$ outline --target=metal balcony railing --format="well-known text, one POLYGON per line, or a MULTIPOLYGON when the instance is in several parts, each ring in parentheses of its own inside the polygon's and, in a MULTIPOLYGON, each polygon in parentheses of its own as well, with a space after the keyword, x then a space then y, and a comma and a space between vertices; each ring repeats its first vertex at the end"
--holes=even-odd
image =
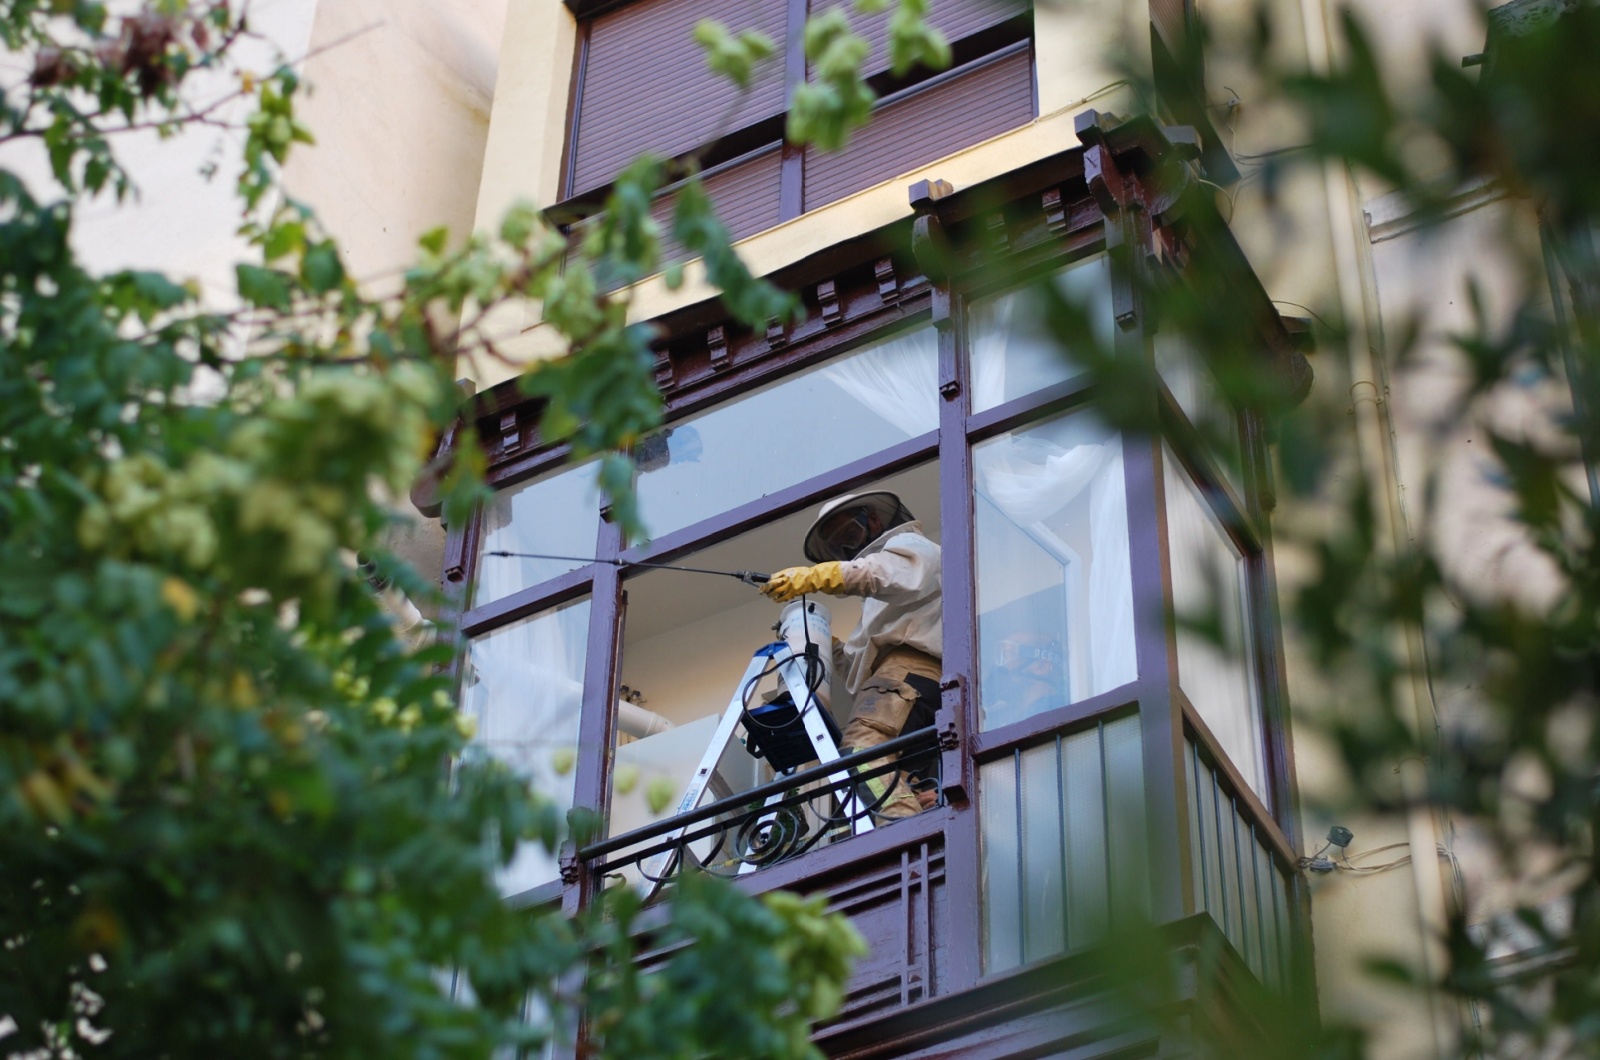
POLYGON ((883 806, 896 794, 906 772, 928 780, 936 773, 940 746, 937 730, 928 727, 830 762, 805 769, 692 810, 586 846, 577 853, 598 876, 646 881, 653 886, 668 882, 686 869, 731 877, 792 860, 816 848, 852 837, 855 822, 864 815, 879 823, 883 806), (868 782, 883 777, 892 777, 879 793, 868 782), (831 781, 843 768, 852 774, 848 781, 831 781), (855 801, 840 798, 846 789, 854 789, 855 801), (898 755, 898 761, 880 761, 887 755, 898 755), (654 872, 647 869, 655 862, 663 866, 654 872))

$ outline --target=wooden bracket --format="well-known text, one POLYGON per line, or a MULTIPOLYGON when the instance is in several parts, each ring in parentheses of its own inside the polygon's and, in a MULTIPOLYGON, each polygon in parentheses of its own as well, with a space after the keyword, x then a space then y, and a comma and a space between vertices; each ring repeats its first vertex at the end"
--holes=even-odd
POLYGON ((1138 322, 1134 246, 1127 231, 1128 219, 1124 216, 1107 216, 1104 221, 1107 250, 1111 260, 1112 299, 1114 320, 1122 331, 1132 330, 1138 322))
POLYGON ((466 582, 470 573, 468 564, 469 544, 477 538, 482 508, 477 508, 465 521, 463 525, 447 527, 442 568, 443 577, 446 584, 458 585, 466 582))
POLYGON ((874 272, 881 301, 886 305, 891 305, 899 301, 900 291, 892 259, 885 256, 874 263, 874 272))
POLYGON ((1053 188, 1045 191, 1042 196, 1042 205, 1047 226, 1052 235, 1060 235, 1065 232, 1068 223, 1066 204, 1059 188, 1053 188))
POLYGON ((674 386, 676 381, 675 366, 669 350, 665 349, 660 349, 656 351, 654 367, 654 376, 656 385, 659 390, 665 391, 674 386))
POLYGON ((908 187, 908 196, 912 209, 918 213, 931 212, 936 202, 954 193, 954 187, 948 182, 941 179, 929 179, 915 182, 908 187))
POLYGON ((515 409, 502 414, 499 425, 500 434, 499 443, 499 455, 508 456, 520 448, 522 439, 518 421, 518 416, 515 409))
POLYGON ((825 327, 831 327, 839 323, 842 319, 842 310, 835 281, 829 280, 817 284, 816 293, 825 327))
POLYGON ((707 330, 707 344, 710 356, 711 367, 716 371, 722 371, 731 367, 731 355, 726 336, 726 328, 722 325, 715 325, 707 330))
POLYGON ((774 349, 786 345, 788 341, 787 326, 781 318, 774 317, 768 322, 765 334, 768 349, 774 349))
POLYGON ((1083 159, 1085 180, 1102 211, 1109 216, 1119 211, 1130 202, 1132 189, 1124 180, 1107 142, 1107 134, 1117 123, 1114 115, 1090 109, 1076 115, 1075 126, 1078 137, 1085 149, 1083 159))

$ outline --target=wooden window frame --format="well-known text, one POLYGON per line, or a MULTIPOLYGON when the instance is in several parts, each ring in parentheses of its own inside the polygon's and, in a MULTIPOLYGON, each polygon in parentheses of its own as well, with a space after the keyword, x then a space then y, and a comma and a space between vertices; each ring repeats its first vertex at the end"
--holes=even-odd
MULTIPOLYGON (((1159 435, 1122 435, 1139 675, 1129 684, 994 730, 979 731, 975 698, 977 658, 972 446, 1006 431, 1094 403, 1094 385, 1082 374, 980 413, 970 411, 968 306, 976 298, 1101 252, 1110 255, 1114 305, 1138 304, 1131 291, 1150 255, 1162 255, 1177 275, 1201 242, 1221 240, 1216 258, 1228 269, 1244 260, 1222 226, 1192 221, 1156 223, 1130 210, 1109 212, 1080 149, 1003 176, 941 204, 922 201, 921 217, 955 233, 949 269, 908 262, 890 249, 920 240, 907 230, 854 240, 773 278, 803 292, 807 320, 796 327, 728 338, 714 305, 683 311, 669 322, 658 365, 670 423, 738 397, 906 325, 931 324, 938 333, 939 428, 639 546, 625 549, 618 527, 602 518, 596 544, 597 562, 459 614, 461 632, 470 637, 587 594, 591 607, 580 744, 574 805, 605 807, 615 733, 613 703, 618 672, 627 564, 679 558, 882 476, 937 458, 945 571, 943 700, 936 723, 943 739, 947 805, 740 879, 749 891, 810 886, 906 844, 939 837, 952 900, 975 910, 982 896, 977 771, 982 764, 1133 709, 1141 717, 1152 917, 1161 924, 1195 915, 1185 758, 1191 743, 1209 757, 1289 884, 1294 993, 1310 997, 1308 894, 1298 868, 1297 808, 1268 518, 1271 488, 1266 425, 1258 412, 1240 409, 1243 496, 1229 484, 1164 382, 1156 391, 1159 435), (1252 793, 1178 685, 1163 479, 1164 442, 1177 456, 1245 556, 1247 604, 1272 809, 1252 793), (998 239, 1013 268, 1002 282, 987 267, 998 239), (1034 203, 1024 225, 1005 198, 1034 203)), ((998 978, 982 974, 981 918, 956 914, 945 925, 941 993, 961 993, 998 978)), ((1290 339, 1256 280, 1245 273, 1239 287, 1241 301, 1263 324, 1263 353, 1281 371, 1290 339)), ((562 465, 564 451, 531 446, 491 463, 491 484, 506 487, 562 465)), ((600 882, 569 852, 561 880, 521 899, 560 902, 571 912, 593 899, 600 882)), ((509 389, 480 401, 479 423, 511 423, 523 439, 533 412, 509 389)), ((1153 337, 1138 312, 1117 323, 1117 354, 1154 366, 1153 337)), ((475 520, 451 534, 457 570, 474 570, 480 530, 475 520)))

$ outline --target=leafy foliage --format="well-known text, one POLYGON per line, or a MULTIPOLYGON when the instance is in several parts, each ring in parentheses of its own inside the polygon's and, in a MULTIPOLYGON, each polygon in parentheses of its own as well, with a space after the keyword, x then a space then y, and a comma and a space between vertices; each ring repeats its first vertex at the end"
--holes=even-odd
MULTIPOLYGON (((491 881, 525 840, 557 848, 568 823, 507 769, 472 755, 451 697, 448 644, 415 651, 399 637, 352 560, 360 552, 416 595, 427 583, 381 550, 391 515, 373 498, 405 489, 458 411, 450 382, 456 354, 498 356, 482 321, 508 299, 539 298, 574 350, 528 375, 528 389, 551 397, 545 428, 585 452, 609 451, 602 482, 619 498, 631 496, 631 462, 619 451, 660 420, 647 337, 594 276, 645 276, 659 257, 648 206, 662 169, 645 159, 618 184, 605 225, 565 269, 566 243, 530 205, 513 208, 497 231, 451 248, 444 232, 428 234, 398 296, 373 300, 344 271, 338 245, 301 203, 269 206, 279 164, 311 134, 294 116, 299 80, 287 66, 263 78, 238 70, 238 94, 251 97, 239 194, 260 260, 237 265, 239 310, 206 311, 193 290, 150 272, 92 276, 75 261, 69 240, 78 193, 132 188, 109 146, 117 132, 213 119, 183 102, 184 79, 198 68, 224 67, 248 26, 228 3, 159 2, 117 18, 101 3, 5 0, 0 31, 9 53, 32 57, 29 85, 4 98, 0 141, 41 140, 66 200, 45 203, 0 170, 0 577, 0 862, 0 1012, 13 1026, 5 1048, 58 1056, 473 1056, 571 1034, 581 1010, 604 1048, 642 1057, 721 1055, 810 1056, 808 1024, 835 1011, 859 937, 815 904, 776 894, 757 901, 707 880, 680 887, 662 925, 646 924, 631 893, 612 892, 575 917, 507 906, 491 881), (646 973, 634 960, 645 929, 675 948, 646 973), (230 358, 229 346, 247 330, 252 356, 230 358)), ((788 299, 748 276, 701 198, 674 222, 740 312, 762 319, 788 311, 788 299)), ((735 77, 761 57, 760 41, 713 38, 713 62, 735 77)), ((482 492, 467 460, 448 481, 458 511, 482 492)))

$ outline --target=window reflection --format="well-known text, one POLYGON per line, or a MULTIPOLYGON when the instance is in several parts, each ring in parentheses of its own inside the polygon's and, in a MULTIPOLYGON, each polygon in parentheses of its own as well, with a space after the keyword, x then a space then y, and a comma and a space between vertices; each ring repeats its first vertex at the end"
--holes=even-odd
POLYGON ((1164 477, 1174 612, 1179 620, 1176 634, 1179 686, 1252 790, 1268 805, 1259 701, 1253 671, 1246 600, 1244 559, 1204 495, 1169 447, 1164 447, 1164 477))
POLYGON ((592 555, 597 541, 599 505, 598 460, 592 460, 498 492, 485 507, 481 557, 472 605, 482 605, 582 566, 577 562, 488 555, 499 551, 582 557, 592 555))
POLYGON ((1209 364, 1183 339, 1168 329, 1157 333, 1154 342, 1155 362, 1161 378, 1191 423, 1206 442, 1231 485, 1242 498, 1242 454, 1237 413, 1224 396, 1219 383, 1209 364))
MULTIPOLYGON (((1068 379, 1082 370, 1082 361, 1073 357, 1070 350, 1059 347, 1045 323, 1046 297, 1037 285, 974 302, 970 311, 972 344, 971 362, 973 412, 982 411, 1068 379)), ((1091 341, 1108 350, 1114 339, 1109 268, 1104 254, 1077 263, 1039 283, 1053 285, 1067 302, 1087 311, 1091 341)))
POLYGON ((786 379, 672 427, 640 445, 637 494, 644 521, 652 534, 663 535, 935 429, 938 425, 937 342, 935 329, 927 327, 886 338, 834 361, 786 379))
MULTIPOLYGON (((530 780, 534 790, 555 801, 563 813, 573 805, 574 763, 578 745, 590 603, 584 600, 511 623, 471 642, 460 708, 477 722, 473 745, 530 780)), ((521 893, 560 877, 556 857, 538 843, 523 843, 511 864, 501 872, 497 882, 503 894, 521 893)))
POLYGON ((1136 669, 1129 545, 1121 444, 1115 432, 1089 414, 1080 412, 1014 431, 974 447, 980 700, 983 729, 990 729, 1108 691, 1136 679, 1136 669))

